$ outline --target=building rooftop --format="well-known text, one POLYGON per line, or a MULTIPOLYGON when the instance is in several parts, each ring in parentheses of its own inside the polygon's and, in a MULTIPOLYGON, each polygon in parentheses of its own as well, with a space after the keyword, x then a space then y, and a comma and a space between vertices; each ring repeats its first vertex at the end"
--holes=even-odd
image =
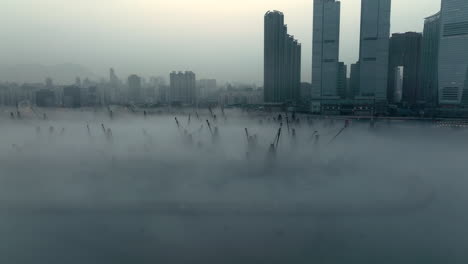
POLYGON ((265 15, 266 16, 272 14, 283 15, 283 13, 279 11, 275 10, 271 11, 267 11, 265 15))
POLYGON ((428 23, 426 22, 431 22, 440 18, 440 11, 435 14, 425 18, 425 22, 428 23))

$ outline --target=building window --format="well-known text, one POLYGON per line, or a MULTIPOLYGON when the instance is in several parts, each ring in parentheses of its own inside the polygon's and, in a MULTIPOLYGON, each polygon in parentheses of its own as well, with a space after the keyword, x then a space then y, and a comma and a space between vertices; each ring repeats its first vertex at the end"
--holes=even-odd
POLYGON ((444 37, 451 36, 468 35, 468 21, 464 21, 466 22, 451 23, 447 24, 444 25, 444 37))
POLYGON ((459 94, 459 88, 457 87, 444 87, 442 91, 442 99, 445 100, 454 101, 458 100, 459 94))

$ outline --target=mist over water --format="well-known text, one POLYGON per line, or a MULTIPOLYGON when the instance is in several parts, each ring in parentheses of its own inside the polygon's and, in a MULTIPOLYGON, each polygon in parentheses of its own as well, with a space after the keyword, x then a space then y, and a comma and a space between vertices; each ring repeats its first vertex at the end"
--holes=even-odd
POLYGON ((114 108, 111 116, 107 110, 67 110, 21 109, 21 118, 10 118, 11 109, 3 109, 1 116, 0 159, 0 263, 340 263, 467 263, 466 247, 468 235, 466 205, 468 200, 466 150, 468 131, 462 128, 442 127, 434 122, 394 121, 378 121, 372 129, 367 121, 353 121, 346 129, 344 120, 329 120, 297 115, 298 122, 289 114, 287 123, 284 115, 281 135, 275 155, 268 152, 281 124, 275 120, 279 113, 251 113, 235 110, 213 109, 217 120, 206 110, 200 110, 197 115, 194 110, 174 110, 143 113, 114 108), (249 146, 244 128, 257 137, 256 143, 249 146), (220 137, 213 136, 216 127, 220 137))

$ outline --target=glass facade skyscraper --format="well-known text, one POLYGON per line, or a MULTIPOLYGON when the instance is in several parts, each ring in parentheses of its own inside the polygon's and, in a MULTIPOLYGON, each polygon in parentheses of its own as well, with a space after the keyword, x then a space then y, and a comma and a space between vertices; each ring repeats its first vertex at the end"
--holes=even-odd
POLYGON ((398 100, 394 100, 395 89, 398 83, 395 77, 397 68, 402 66, 403 72, 402 94, 401 102, 407 103, 414 106, 422 97, 422 93, 420 90, 420 65, 421 61, 420 56, 421 49, 422 33, 408 32, 406 33, 394 33, 390 39, 389 58, 388 88, 387 93, 388 102, 394 103, 398 100))
POLYGON ((423 93, 425 103, 433 106, 438 103, 438 62, 439 50, 440 28, 440 12, 439 12, 425 19, 422 43, 421 52, 421 90, 423 93))
POLYGON ((380 102, 387 102, 387 96, 388 63, 389 53, 390 20, 391 8, 391 0, 362 0, 361 5, 361 19, 360 42, 360 53, 359 57, 360 67, 360 72, 359 93, 357 97, 373 99, 380 102))
POLYGON ((340 11, 341 3, 334 0, 314 0, 313 34, 312 83, 312 98, 318 99, 323 98, 336 98, 339 94, 339 78, 340 73, 339 54, 340 32, 340 11))
POLYGON ((441 15, 441 21, 440 38, 438 72, 439 74, 439 91, 438 95, 439 99, 439 104, 444 105, 457 105, 462 103, 463 91, 464 89, 468 64, 468 0, 442 0, 441 15))

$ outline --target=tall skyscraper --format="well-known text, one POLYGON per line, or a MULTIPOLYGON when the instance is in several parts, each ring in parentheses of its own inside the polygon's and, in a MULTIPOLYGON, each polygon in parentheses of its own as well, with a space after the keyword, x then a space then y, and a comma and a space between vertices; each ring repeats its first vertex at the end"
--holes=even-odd
POLYGON ((424 95, 425 102, 429 105, 436 105, 438 101, 438 62, 439 50, 440 28, 440 12, 439 12, 425 19, 421 51, 421 89, 424 95))
POLYGON ((296 102, 300 100, 301 46, 293 36, 287 34, 287 27, 284 23, 284 14, 278 11, 270 11, 265 14, 264 21, 264 101, 268 103, 275 103, 296 102))
POLYGON ((398 85, 397 79, 395 77, 399 75, 395 73, 397 69, 402 69, 403 73, 403 77, 401 101, 412 105, 416 104, 418 100, 423 100, 421 91, 420 90, 420 61, 422 33, 408 32, 406 33, 394 33, 390 39, 389 57, 388 78, 388 84, 387 97, 389 102, 393 103, 397 103, 394 96, 398 85))
POLYGON ((196 96, 196 74, 190 71, 182 72, 175 72, 175 71, 170 74, 170 94, 169 98, 171 103, 188 104, 195 104, 197 99, 196 96))
POLYGON ((467 68, 465 78, 464 88, 463 90, 462 101, 462 105, 467 106, 468 104, 468 66, 467 68))
POLYGON ((389 46, 390 26, 391 0, 362 0, 361 5, 361 19, 360 42, 360 53, 359 57, 360 65, 360 86, 359 97, 374 99, 379 102, 383 102, 387 100, 387 88, 388 68, 389 46))
POLYGON ((359 62, 354 63, 356 64, 351 64, 350 71, 350 91, 352 95, 351 97, 354 98, 357 96, 359 96, 359 92, 360 84, 359 86, 360 80, 360 71, 359 62))
POLYGON ((337 96, 341 99, 347 99, 347 67, 343 62, 339 62, 338 65, 337 85, 337 96))
POLYGON ((338 82, 339 70, 339 52, 340 30, 340 9, 341 3, 334 0, 314 0, 313 34, 312 83, 312 97, 317 99, 320 98, 336 98, 339 94, 338 82))
POLYGON ((456 105, 461 103, 462 99, 468 64, 468 0, 442 0, 441 15, 440 45, 439 48, 439 94, 439 104, 446 105, 456 105))
POLYGON ((404 66, 395 66, 391 72, 391 75, 389 75, 389 79, 393 79, 392 84, 393 88, 388 90, 391 92, 388 96, 390 102, 397 103, 401 103, 403 100, 403 93, 404 77, 405 69, 404 71, 404 66))
POLYGON ((311 83, 303 82, 301 84, 301 99, 306 100, 306 101, 311 99, 311 95, 312 87, 311 83))
POLYGON ((140 77, 134 74, 128 77, 129 95, 129 100, 134 103, 138 103, 142 100, 141 96, 142 85, 141 83, 142 81, 140 77))

